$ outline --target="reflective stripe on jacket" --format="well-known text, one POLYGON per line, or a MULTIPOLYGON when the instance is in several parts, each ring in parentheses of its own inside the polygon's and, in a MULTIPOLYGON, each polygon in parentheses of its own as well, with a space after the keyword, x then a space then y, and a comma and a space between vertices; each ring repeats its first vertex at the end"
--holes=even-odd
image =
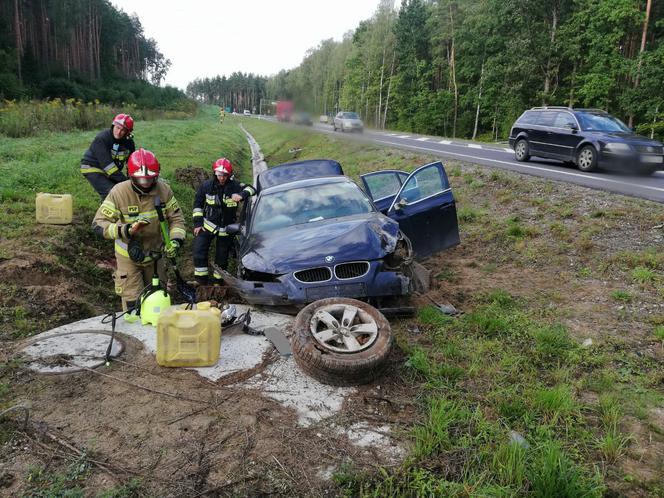
POLYGON ((182 212, 176 200, 170 187, 162 181, 158 181, 155 187, 147 194, 137 192, 130 179, 114 186, 98 209, 93 220, 93 229, 107 239, 112 239, 116 240, 115 249, 116 257, 128 258, 127 245, 130 238, 128 234, 129 226, 140 218, 149 221, 148 225, 132 237, 139 241, 146 256, 152 251, 159 252, 162 246, 162 237, 154 202, 157 195, 165 205, 164 214, 169 226, 169 235, 171 239, 183 241, 186 234, 182 212))

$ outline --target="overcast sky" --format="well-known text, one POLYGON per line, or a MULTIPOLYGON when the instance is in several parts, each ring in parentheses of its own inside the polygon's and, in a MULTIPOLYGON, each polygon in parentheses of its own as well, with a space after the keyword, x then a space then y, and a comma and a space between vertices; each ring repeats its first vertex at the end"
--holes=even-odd
POLYGON ((356 28, 361 20, 369 19, 378 8, 379 0, 193 0, 174 2, 159 0, 111 0, 112 3, 129 14, 136 13, 141 21, 145 35, 156 40, 161 51, 173 63, 164 82, 184 89, 195 77, 229 75, 235 71, 247 72, 268 76, 299 65, 308 49, 316 47, 322 40, 332 38, 340 42, 345 32, 356 28))

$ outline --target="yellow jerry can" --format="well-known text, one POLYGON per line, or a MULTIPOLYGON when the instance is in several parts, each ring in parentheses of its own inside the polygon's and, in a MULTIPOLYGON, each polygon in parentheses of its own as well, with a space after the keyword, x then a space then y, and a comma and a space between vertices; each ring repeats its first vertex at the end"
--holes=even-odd
POLYGON ((194 367, 211 366, 217 363, 219 358, 221 341, 221 311, 217 308, 211 307, 209 302, 196 303, 195 309, 186 309, 187 305, 171 306, 161 312, 157 326, 157 349, 156 358, 159 365, 169 367, 194 367))
POLYGON ((36 198, 36 219, 38 223, 51 224, 69 224, 72 222, 73 212, 72 196, 68 194, 37 193, 36 198))

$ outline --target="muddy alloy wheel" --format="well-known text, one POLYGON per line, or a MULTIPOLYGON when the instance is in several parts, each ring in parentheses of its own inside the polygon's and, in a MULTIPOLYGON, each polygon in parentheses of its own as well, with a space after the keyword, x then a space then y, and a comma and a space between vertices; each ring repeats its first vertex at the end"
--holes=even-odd
POLYGON ((295 360, 303 371, 323 383, 342 386, 363 384, 374 380, 381 372, 389 356, 393 342, 393 338, 389 323, 379 311, 364 302, 347 298, 327 298, 312 303, 303 309, 296 318, 291 344, 295 360))
POLYGON ((579 170, 586 172, 590 172, 596 170, 597 166, 597 153, 594 147, 589 145, 582 148, 579 153, 577 159, 577 165, 579 170))
POLYGON ((517 161, 522 162, 528 161, 530 159, 529 150, 529 146, 527 140, 523 139, 519 139, 515 146, 515 157, 517 161))

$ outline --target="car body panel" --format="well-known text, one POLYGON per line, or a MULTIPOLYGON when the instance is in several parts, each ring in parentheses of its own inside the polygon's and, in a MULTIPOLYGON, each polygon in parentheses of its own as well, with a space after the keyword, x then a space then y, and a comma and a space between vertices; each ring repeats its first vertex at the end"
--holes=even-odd
MULTIPOLYGON (((411 289, 411 280, 404 270, 412 259, 400 222, 380 212, 373 204, 370 197, 354 182, 343 175, 341 165, 332 160, 313 160, 286 164, 269 169, 259 175, 260 188, 248 216, 247 223, 237 236, 238 276, 223 272, 225 280, 250 303, 270 305, 300 305, 327 297, 352 297, 361 299, 407 295, 411 289), (318 202, 314 207, 309 207, 305 201, 318 202), (281 226, 279 221, 283 217, 289 221, 281 226), (353 211, 348 212, 348 206, 359 206, 353 211), (303 213, 303 220, 294 218, 303 213), (338 193, 345 195, 327 198, 338 193)), ((406 173, 396 172, 404 181, 392 196, 392 202, 399 196, 410 199, 408 207, 392 207, 393 216, 412 229, 441 230, 443 225, 431 225, 444 209, 454 208, 451 189, 429 195, 417 197, 423 181, 429 181, 442 171, 444 182, 448 181, 441 163, 433 163, 427 176, 406 173), (403 189, 410 179, 415 188, 403 189)), ((456 219, 446 226, 456 233, 449 238, 459 240, 456 219)))

